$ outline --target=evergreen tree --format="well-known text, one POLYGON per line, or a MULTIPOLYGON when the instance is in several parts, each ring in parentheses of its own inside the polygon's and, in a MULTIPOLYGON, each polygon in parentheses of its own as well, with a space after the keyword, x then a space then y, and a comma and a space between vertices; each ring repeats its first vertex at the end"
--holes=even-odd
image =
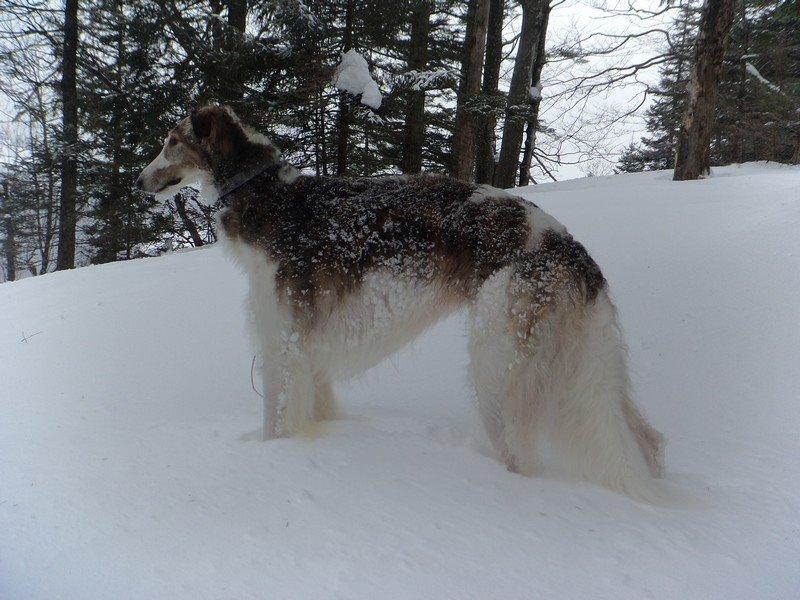
POLYGON ((674 168, 675 148, 678 133, 685 109, 686 91, 699 10, 699 3, 686 0, 681 6, 677 17, 671 28, 671 44, 664 64, 661 69, 659 85, 650 92, 654 99, 646 112, 646 129, 648 134, 642 138, 639 145, 631 144, 622 155, 617 168, 625 172, 636 171, 670 169, 674 168))
MULTIPOLYGON (((800 16, 792 0, 766 2, 749 0, 739 0, 720 79, 715 128, 710 150, 710 165, 717 165, 758 160, 771 160, 796 163, 800 160, 800 125, 796 112, 800 91, 800 16)), ((617 166, 622 172, 674 168, 675 143, 685 106, 688 62, 697 26, 697 3, 684 5, 673 35, 673 42, 657 88, 652 92, 655 99, 648 109, 646 127, 648 134, 637 144, 633 144, 623 153, 617 166)))

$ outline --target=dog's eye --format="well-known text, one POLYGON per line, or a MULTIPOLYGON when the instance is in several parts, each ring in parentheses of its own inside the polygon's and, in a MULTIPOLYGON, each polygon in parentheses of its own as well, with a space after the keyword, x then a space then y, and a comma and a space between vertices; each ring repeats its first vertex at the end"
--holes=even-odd
POLYGON ((170 138, 168 144, 168 145, 173 146, 177 145, 178 141, 176 138, 170 138))

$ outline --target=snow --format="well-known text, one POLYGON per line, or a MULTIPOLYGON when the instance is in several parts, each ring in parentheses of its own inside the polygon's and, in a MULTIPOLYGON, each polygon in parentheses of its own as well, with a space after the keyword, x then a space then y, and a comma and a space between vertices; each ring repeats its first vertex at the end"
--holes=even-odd
POLYGON ((756 67, 750 62, 746 62, 746 68, 747 72, 771 90, 780 93, 781 91, 779 86, 773 83, 764 77, 756 67))
POLYGON ((640 404, 667 437, 667 479, 696 495, 703 506, 678 508, 649 507, 587 484, 513 475, 488 454, 465 384, 466 349, 461 314, 443 322, 392 362, 339 389, 345 418, 321 425, 300 438, 257 442, 261 400, 250 385, 251 355, 243 325, 244 278, 217 247, 42 276, 0 287, 0 599, 154 598, 457 599, 789 599, 800 592, 800 305, 799 168, 766 164, 715 169, 710 180, 674 183, 666 172, 583 179, 520 190, 567 225, 587 245, 611 281, 630 346, 633 377, 640 404))
POLYGON ((541 82, 531 86, 529 91, 530 95, 530 99, 534 101, 542 99, 542 86, 541 82))
POLYGON ((375 110, 379 108, 382 102, 382 97, 378 86, 370 74, 367 62, 361 54, 351 49, 342 54, 342 58, 334 73, 333 82, 335 87, 340 90, 345 91, 355 96, 360 96, 361 103, 375 110))

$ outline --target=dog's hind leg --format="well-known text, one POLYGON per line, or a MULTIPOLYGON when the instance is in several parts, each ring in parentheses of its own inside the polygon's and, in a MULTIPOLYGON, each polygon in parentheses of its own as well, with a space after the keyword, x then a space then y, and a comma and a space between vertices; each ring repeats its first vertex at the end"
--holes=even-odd
POLYGON ((653 477, 661 473, 661 435, 646 423, 631 401, 625 353, 614 308, 603 290, 594 301, 584 307, 581 315, 566 319, 559 334, 561 349, 553 375, 564 382, 559 394, 549 399, 552 405, 554 440, 573 473, 641 500, 659 502, 661 494, 653 477))
POLYGON ((526 420, 518 417, 525 414, 526 402, 542 407, 549 439, 567 472, 645 501, 659 502, 662 498, 660 487, 652 476, 660 472, 660 435, 646 423, 631 401, 625 351, 615 309, 608 296, 602 274, 581 246, 568 237, 552 235, 539 250, 521 258, 512 274, 508 288, 509 326, 518 342, 519 358, 526 363, 523 379, 527 383, 515 404, 519 409, 507 413, 508 444, 513 454, 518 446, 524 449, 526 420))
POLYGON ((520 398, 520 394, 526 394, 525 382, 519 379, 520 367, 514 339, 509 330, 507 317, 504 311, 497 308, 506 304, 506 292, 509 274, 507 269, 496 274, 483 285, 470 309, 469 353, 470 357, 469 371, 475 392, 479 414, 494 451, 511 472, 532 472, 536 467, 533 463, 533 442, 535 403, 520 398), (514 442, 523 437, 525 449, 514 442), (519 435, 524 428, 526 435, 519 435), (522 400, 523 407, 517 400, 522 400))
POLYGON ((627 394, 624 394, 622 408, 629 427, 633 434, 646 460, 651 473, 653 477, 661 477, 663 473, 664 451, 664 436, 651 426, 645 419, 639 410, 627 394))

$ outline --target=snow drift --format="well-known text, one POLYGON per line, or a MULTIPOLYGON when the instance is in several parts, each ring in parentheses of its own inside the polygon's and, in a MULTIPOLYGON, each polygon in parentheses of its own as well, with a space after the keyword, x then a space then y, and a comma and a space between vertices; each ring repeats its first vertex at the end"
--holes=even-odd
POLYGON ((652 508, 587 484, 512 475, 487 453, 464 382, 467 359, 460 315, 442 324, 394 360, 339 391, 346 416, 295 439, 259 443, 260 399, 250 386, 251 355, 243 326, 244 278, 216 247, 157 258, 76 270, 0 285, 0 599, 98 598, 477 598, 703 598, 794 598, 800 589, 800 303, 800 235, 800 168, 760 164, 717 169, 710 180, 675 183, 663 172, 577 180, 519 190, 567 225, 599 261, 614 291, 628 338, 637 400, 667 437, 667 479, 703 498, 704 508, 652 508))

